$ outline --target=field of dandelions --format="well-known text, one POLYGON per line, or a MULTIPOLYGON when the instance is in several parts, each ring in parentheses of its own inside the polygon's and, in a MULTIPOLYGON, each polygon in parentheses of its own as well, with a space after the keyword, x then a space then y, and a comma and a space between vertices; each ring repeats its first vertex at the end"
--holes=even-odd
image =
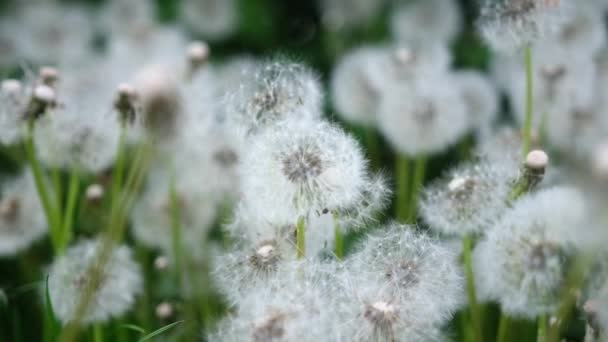
POLYGON ((608 341, 608 0, 4 0, 0 8, 0 342, 146 341, 357 342, 608 341))

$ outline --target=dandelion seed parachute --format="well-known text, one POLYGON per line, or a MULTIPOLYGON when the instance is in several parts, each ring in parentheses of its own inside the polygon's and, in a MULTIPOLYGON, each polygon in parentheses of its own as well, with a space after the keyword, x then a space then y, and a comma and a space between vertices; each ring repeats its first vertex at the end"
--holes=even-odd
POLYGON ((414 0, 416 1, 404 2, 397 6, 391 17, 391 24, 392 34, 397 41, 405 43, 449 43, 461 32, 463 24, 463 19, 457 1, 449 0, 414 0))
POLYGON ((420 205, 421 215, 431 228, 440 233, 448 235, 457 235, 463 237, 472 233, 482 233, 490 228, 501 216, 507 209, 507 201, 513 185, 518 176, 519 168, 508 169, 505 165, 491 162, 482 159, 462 166, 449 172, 445 177, 424 189, 420 205))
POLYGON ((368 280, 362 281, 380 285, 377 289, 383 289, 402 306, 403 313, 407 315, 409 321, 414 324, 440 324, 451 318, 454 313, 462 304, 464 282, 457 260, 457 255, 433 239, 423 234, 416 233, 413 227, 391 223, 387 227, 383 227, 370 235, 360 248, 347 262, 346 268, 368 280))
POLYGON ((379 112, 379 128, 396 150, 405 155, 412 156, 433 154, 443 151, 464 135, 470 126, 467 110, 467 106, 458 88, 451 86, 444 77, 433 77, 409 84, 403 85, 396 84, 388 91, 381 102, 379 112))
POLYGON ((89 273, 98 258, 102 246, 99 240, 83 240, 68 249, 64 255, 55 260, 49 269, 48 287, 51 302, 56 315, 64 324, 75 320, 76 309, 85 289, 93 287, 94 291, 91 303, 80 320, 85 323, 105 322, 111 318, 119 316, 128 311, 134 304, 135 298, 142 290, 142 277, 140 267, 132 258, 130 249, 125 246, 115 247, 111 252, 111 256, 102 271, 100 284, 90 284, 89 273))
POLYGON ((27 248, 35 241, 47 233, 47 227, 45 214, 41 205, 31 172, 26 169, 18 178, 11 180, 7 180, 2 190, 2 197, 0 201, 0 257, 5 256, 11 256, 27 248))
POLYGON ((564 187, 554 187, 528 196, 519 200, 487 234, 485 238, 476 247, 474 253, 474 271, 479 296, 483 299, 498 300, 505 313, 515 317, 534 318, 539 315, 553 312, 559 304, 559 298, 565 285, 567 266, 573 255, 584 241, 587 214, 584 198, 576 189, 564 187))

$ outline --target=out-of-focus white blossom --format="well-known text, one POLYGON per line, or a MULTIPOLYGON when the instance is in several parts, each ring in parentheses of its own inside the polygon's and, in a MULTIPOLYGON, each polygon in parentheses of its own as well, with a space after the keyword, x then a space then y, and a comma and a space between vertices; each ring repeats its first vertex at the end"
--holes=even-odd
POLYGON ((406 43, 449 43, 462 31, 463 19, 457 1, 451 0, 416 0, 403 2, 393 11, 391 19, 392 34, 398 41, 406 43))
POLYGON ((238 0, 185 0, 180 2, 179 8, 181 17, 188 28, 196 34, 210 40, 217 40, 226 38, 237 30, 239 22, 238 0))

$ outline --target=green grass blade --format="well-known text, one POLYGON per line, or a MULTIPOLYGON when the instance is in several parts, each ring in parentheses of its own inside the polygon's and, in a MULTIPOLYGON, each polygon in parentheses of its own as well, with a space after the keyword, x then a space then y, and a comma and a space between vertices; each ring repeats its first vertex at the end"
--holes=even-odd
POLYGON ((45 328, 49 330, 45 331, 45 335, 53 341, 57 335, 58 326, 54 312, 51 299, 50 298, 49 290, 48 281, 49 276, 47 275, 45 283, 45 328))
POLYGON ((143 337, 139 340, 139 342, 143 342, 151 339, 157 336, 162 334, 172 328, 184 322, 182 319, 181 321, 177 321, 160 328, 157 330, 143 337))
POLYGON ((144 329, 136 325, 132 324, 123 324, 119 327, 130 330, 135 331, 141 334, 145 334, 146 333, 144 329))

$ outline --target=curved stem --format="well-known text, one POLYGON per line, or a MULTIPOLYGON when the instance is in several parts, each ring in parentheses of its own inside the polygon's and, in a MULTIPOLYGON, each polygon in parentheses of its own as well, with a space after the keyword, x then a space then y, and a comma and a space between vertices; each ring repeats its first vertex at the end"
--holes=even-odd
POLYGON ((296 230, 296 240, 297 246, 296 244, 297 258, 299 259, 304 258, 305 254, 305 221, 303 217, 299 218, 297 223, 296 230))
POLYGON ((530 150, 531 142, 534 104, 533 101, 533 65, 532 48, 529 44, 525 49, 525 56, 526 82, 526 100, 525 117, 523 130, 522 135, 523 140, 522 144, 524 158, 530 150))
POLYGON ((463 255, 466 277, 466 281, 469 305, 471 322, 471 327, 473 331, 474 340, 477 342, 482 342, 483 338, 481 316, 480 308, 477 302, 476 292, 474 280, 474 276, 472 266, 472 257, 473 239, 470 235, 463 239, 463 255))
POLYGON ((34 125, 32 121, 28 126, 25 142, 26 155, 31 168, 37 190, 43 209, 47 218, 47 223, 49 227, 52 244, 57 254, 60 248, 60 232, 59 230, 60 220, 51 199, 47 186, 47 184, 43 170, 37 158, 34 142, 34 125))
POLYGON ((418 199, 426 176, 427 158, 421 155, 416 158, 415 163, 414 177, 410 196, 408 202, 408 207, 407 222, 411 223, 415 222, 417 214, 418 199))
POLYGON ((408 208, 407 208, 410 189, 409 185, 410 181, 410 164, 408 158, 402 155, 398 154, 395 163, 395 176, 397 188, 395 211, 395 216, 397 220, 403 223, 407 220, 408 208))

